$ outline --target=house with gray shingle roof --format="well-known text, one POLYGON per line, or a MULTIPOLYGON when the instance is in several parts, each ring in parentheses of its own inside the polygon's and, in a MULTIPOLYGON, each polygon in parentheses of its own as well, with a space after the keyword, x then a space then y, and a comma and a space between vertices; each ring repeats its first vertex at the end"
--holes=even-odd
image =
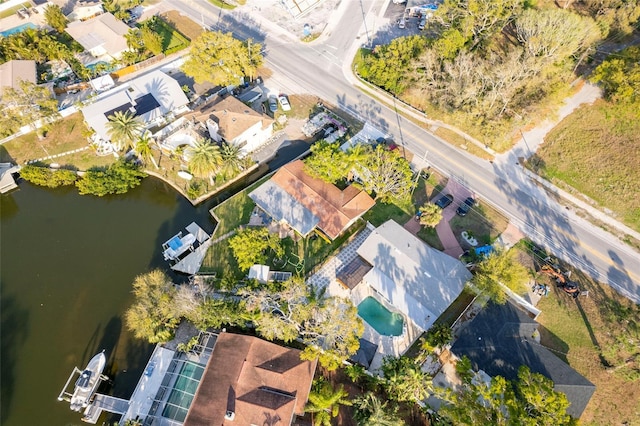
POLYGON ((467 281, 471 280, 471 274, 460 261, 431 247, 405 229, 393 220, 389 220, 374 230, 357 250, 358 255, 374 267, 363 276, 363 281, 375 290, 377 295, 382 297, 411 320, 417 326, 423 330, 428 330, 438 318, 461 293, 467 281))
POLYGON ((576 419, 581 416, 595 390, 595 385, 584 377, 551 351, 536 341, 534 337, 539 324, 524 311, 510 302, 503 305, 490 303, 469 323, 459 332, 459 336, 451 348, 451 352, 459 357, 468 356, 475 371, 481 370, 491 376, 501 376, 509 380, 517 379, 518 368, 524 364, 533 372, 541 374, 553 381, 555 390, 566 394, 570 404, 566 412, 576 419))

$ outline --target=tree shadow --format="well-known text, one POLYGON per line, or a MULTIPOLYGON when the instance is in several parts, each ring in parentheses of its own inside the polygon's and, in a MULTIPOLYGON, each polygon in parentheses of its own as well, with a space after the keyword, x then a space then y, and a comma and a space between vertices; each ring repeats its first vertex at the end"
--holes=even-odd
POLYGON ((3 293, 0 302, 0 313, 1 319, 0 326, 2 333, 0 351, 0 388, 2 396, 0 399, 0 423, 4 423, 9 416, 14 390, 16 379, 15 375, 17 359, 20 355, 22 346, 25 342, 29 333, 29 312, 18 302, 14 296, 3 293))

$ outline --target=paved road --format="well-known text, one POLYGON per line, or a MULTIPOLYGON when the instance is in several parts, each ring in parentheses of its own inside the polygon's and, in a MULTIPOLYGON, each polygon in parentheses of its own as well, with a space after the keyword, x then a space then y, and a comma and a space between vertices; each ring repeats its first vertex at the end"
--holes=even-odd
POLYGON ((428 163, 453 178, 502 211, 527 235, 538 243, 551 249, 555 255, 571 263, 600 280, 607 283, 636 302, 640 302, 640 255, 617 239, 567 210, 523 173, 515 162, 490 162, 479 159, 451 146, 399 114, 395 108, 385 106, 355 87, 343 72, 343 64, 350 63, 358 43, 364 43, 375 11, 380 11, 384 0, 364 0, 341 2, 340 7, 344 9, 339 22, 334 23, 329 36, 317 43, 306 45, 297 42, 275 28, 252 22, 247 18, 234 18, 232 14, 220 11, 203 0, 183 1, 165 0, 166 4, 215 29, 231 30, 238 37, 250 37, 264 44, 267 65, 274 70, 281 86, 293 93, 301 90, 325 99, 377 126, 419 157, 426 156, 428 163))

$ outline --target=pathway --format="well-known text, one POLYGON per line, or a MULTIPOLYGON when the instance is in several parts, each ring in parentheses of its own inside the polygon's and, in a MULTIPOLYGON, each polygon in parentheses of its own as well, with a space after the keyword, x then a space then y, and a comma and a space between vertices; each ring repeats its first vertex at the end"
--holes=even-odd
POLYGON ((90 146, 86 146, 86 147, 79 148, 74 150, 72 150, 58 154, 48 156, 33 160, 26 161, 28 165, 33 163, 40 162, 53 159, 62 157, 64 156, 81 152, 90 148, 90 146))

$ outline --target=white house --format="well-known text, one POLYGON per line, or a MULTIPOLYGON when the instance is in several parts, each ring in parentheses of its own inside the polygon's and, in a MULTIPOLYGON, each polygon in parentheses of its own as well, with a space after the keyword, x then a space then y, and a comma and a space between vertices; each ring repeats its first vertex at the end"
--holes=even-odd
POLYGON ((466 282, 471 279, 471 274, 460 261, 429 246, 394 221, 389 220, 374 230, 357 250, 358 255, 374 267, 364 275, 363 281, 377 292, 376 293, 396 308, 422 330, 428 330, 438 318, 461 293, 466 282))
POLYGON ((219 142, 223 140, 230 144, 236 145, 242 148, 242 153, 245 154, 254 151, 268 140, 273 135, 273 125, 274 121, 268 116, 259 113, 247 106, 239 100, 232 96, 229 96, 220 102, 212 106, 210 118, 207 122, 207 126, 212 139, 219 142))
POLYGON ((94 17, 103 13, 104 11, 101 1, 80 1, 74 4, 72 12, 66 16, 70 22, 87 20, 88 19, 94 17))
POLYGON ((85 48, 94 58, 113 59, 119 59, 124 51, 128 50, 127 43, 125 37, 130 28, 121 21, 117 19, 110 13, 105 13, 87 20, 71 22, 67 27, 66 32, 85 48))
POLYGON ((169 115, 176 116, 189 110, 187 105, 189 101, 176 80, 162 72, 157 70, 143 75, 127 83, 101 94, 101 98, 93 104, 86 106, 81 110, 86 122, 102 140, 109 140, 106 125, 109 117, 117 111, 129 111, 139 118, 147 128, 164 123, 169 115))

